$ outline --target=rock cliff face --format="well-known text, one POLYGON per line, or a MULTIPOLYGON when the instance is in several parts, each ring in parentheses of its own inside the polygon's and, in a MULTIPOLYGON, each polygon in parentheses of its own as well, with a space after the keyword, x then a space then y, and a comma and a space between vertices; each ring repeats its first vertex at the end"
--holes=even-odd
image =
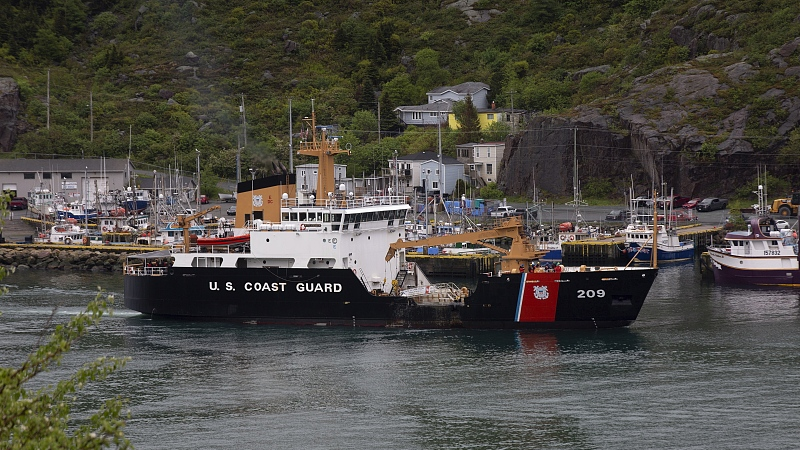
MULTIPOLYGON (((713 54, 697 58, 688 63, 664 68, 636 79, 629 90, 617 101, 602 108, 586 106, 576 108, 569 117, 534 117, 523 132, 509 140, 499 175, 499 186, 505 193, 532 196, 534 175, 537 187, 552 194, 568 195, 573 192, 573 152, 577 153, 578 174, 581 181, 601 179, 612 181, 617 196, 625 193, 632 179, 639 193, 662 183, 684 196, 729 196, 745 182, 754 178, 759 164, 771 164, 770 173, 787 178, 800 187, 800 176, 795 167, 775 165, 780 148, 787 143, 789 133, 800 125, 800 98, 788 95, 781 88, 769 87, 757 93, 759 106, 744 103, 731 109, 725 99, 742 91, 735 89, 751 78, 761 76, 762 68, 744 61, 734 62, 712 71, 711 61, 720 58, 732 58, 732 54, 713 54)), ((771 52, 771 77, 796 83, 800 76, 800 66, 790 66, 786 60, 797 60, 800 37, 771 52)))
POLYGON ((0 152, 9 152, 16 141, 18 132, 18 125, 17 118, 20 108, 19 86, 11 77, 0 77, 0 152))

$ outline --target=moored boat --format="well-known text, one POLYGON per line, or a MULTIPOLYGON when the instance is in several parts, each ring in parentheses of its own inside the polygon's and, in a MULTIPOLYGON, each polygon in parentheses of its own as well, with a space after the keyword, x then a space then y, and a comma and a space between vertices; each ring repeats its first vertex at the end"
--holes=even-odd
MULTIPOLYGON (((296 191, 294 175, 277 175, 237 185, 237 200, 248 206, 237 209, 237 228, 243 217, 247 234, 247 245, 227 248, 211 248, 186 240, 180 248, 129 256, 124 269, 124 301, 127 308, 157 317, 216 320, 255 323, 433 328, 467 327, 478 328, 585 328, 628 326, 636 319, 657 274, 656 267, 561 267, 560 271, 542 271, 531 264, 543 253, 526 238, 521 221, 514 216, 494 229, 406 241, 405 222, 411 208, 406 197, 398 195, 357 197, 336 186, 333 177, 333 156, 347 152, 315 126, 312 116, 308 129, 313 138, 300 144, 300 153, 320 158, 317 191, 325 195, 291 198, 288 193, 296 191), (416 265, 405 260, 405 249, 425 245, 442 245, 457 242, 478 242, 503 253, 499 270, 479 275, 475 289, 444 287, 431 284, 416 265), (499 238, 511 238, 511 248, 504 249, 484 241, 499 238)), ((189 223, 184 223, 184 235, 189 233, 189 223)))
POLYGON ((28 207, 32 214, 43 216, 49 216, 53 214, 53 205, 55 201, 55 196, 49 189, 43 188, 35 188, 35 189, 27 193, 28 207))
POLYGON ((675 229, 667 228, 663 224, 658 224, 658 231, 654 236, 652 224, 642 223, 637 221, 627 226, 624 231, 626 251, 630 257, 639 261, 650 262, 653 248, 653 238, 657 240, 656 250, 658 262, 681 261, 694 259, 695 247, 692 240, 681 240, 675 229))
POLYGON ((750 220, 747 231, 732 231, 727 233, 724 239, 725 246, 708 247, 708 254, 711 260, 712 269, 716 283, 726 285, 748 285, 800 287, 800 267, 798 263, 798 246, 796 232, 790 229, 778 229, 774 220, 768 217, 755 217, 750 220))

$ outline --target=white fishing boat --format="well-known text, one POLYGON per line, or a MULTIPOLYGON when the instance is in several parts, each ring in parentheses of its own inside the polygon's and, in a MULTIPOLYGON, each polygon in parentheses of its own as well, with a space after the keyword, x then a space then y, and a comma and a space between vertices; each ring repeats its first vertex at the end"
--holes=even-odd
POLYGON ((88 233, 86 229, 81 227, 75 223, 64 222, 51 226, 48 232, 39 234, 38 238, 34 242, 57 244, 73 245, 82 244, 84 237, 88 237, 88 233))
POLYGON ((37 188, 27 193, 28 207, 29 211, 33 214, 43 216, 51 216, 53 212, 53 206, 55 199, 55 195, 47 188, 37 188))
POLYGON ((779 229, 775 221, 768 217, 756 217, 751 219, 747 231, 730 231, 724 238, 725 245, 708 247, 708 251, 715 280, 718 284, 729 285, 752 285, 800 287, 800 266, 798 262, 798 244, 796 231, 790 228, 779 229))

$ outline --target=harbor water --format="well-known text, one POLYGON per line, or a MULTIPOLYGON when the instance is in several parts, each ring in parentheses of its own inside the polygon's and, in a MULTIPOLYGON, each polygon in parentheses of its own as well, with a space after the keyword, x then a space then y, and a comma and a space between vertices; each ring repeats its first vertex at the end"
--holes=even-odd
MULTIPOLYGON (((471 330, 422 330, 263 326, 151 320, 121 306, 67 355, 63 364, 38 382, 48 382, 103 354, 132 357, 126 367, 105 382, 85 387, 74 410, 76 420, 97 409, 102 399, 118 394, 129 399, 131 417, 125 430, 136 449, 258 449, 373 448, 426 449, 643 449, 792 449, 800 446, 797 418, 800 410, 800 291, 721 287, 703 279, 693 264, 663 266, 637 321, 626 329, 534 332, 471 330)), ((0 298, 0 366, 19 366, 47 330, 81 311, 100 287, 122 299, 122 276, 26 270, 9 276, 3 282, 10 290, 0 298)))

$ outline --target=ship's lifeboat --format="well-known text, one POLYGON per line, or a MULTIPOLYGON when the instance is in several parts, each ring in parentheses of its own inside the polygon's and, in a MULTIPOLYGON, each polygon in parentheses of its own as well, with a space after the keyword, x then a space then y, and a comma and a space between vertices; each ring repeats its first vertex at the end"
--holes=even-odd
POLYGON ((243 244, 249 242, 249 235, 245 234, 245 235, 232 236, 226 237, 211 237, 205 238, 197 237, 197 245, 203 246, 226 245, 230 245, 243 244))

